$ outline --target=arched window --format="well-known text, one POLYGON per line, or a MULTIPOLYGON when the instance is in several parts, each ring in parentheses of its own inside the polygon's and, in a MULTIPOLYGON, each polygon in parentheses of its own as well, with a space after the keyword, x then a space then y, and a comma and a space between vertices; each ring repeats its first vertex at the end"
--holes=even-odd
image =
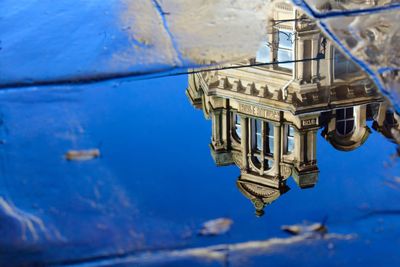
POLYGON ((273 157, 274 155, 274 127, 272 123, 262 121, 258 119, 251 119, 251 149, 252 161, 254 165, 257 168, 262 171, 268 170, 272 168, 274 163, 273 157))
POLYGON ((241 120, 241 116, 235 113, 233 116, 233 124, 234 132, 236 136, 235 136, 238 140, 236 141, 240 141, 242 136, 241 137, 242 131, 241 120))
POLYGON ((354 108, 350 108, 340 109, 336 110, 336 129, 337 133, 344 136, 349 134, 353 132, 355 124, 354 113, 354 108))
POLYGON ((257 169, 261 169, 262 165, 262 121, 257 119, 252 119, 250 120, 251 124, 251 136, 250 140, 251 150, 251 158, 254 165, 257 169))

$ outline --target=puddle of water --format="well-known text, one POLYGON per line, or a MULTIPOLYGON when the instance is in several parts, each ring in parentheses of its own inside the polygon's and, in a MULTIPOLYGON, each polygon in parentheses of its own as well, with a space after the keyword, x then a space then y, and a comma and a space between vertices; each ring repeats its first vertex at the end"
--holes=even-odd
MULTIPOLYGON (((193 84, 193 78, 177 77, 123 83, 115 88, 110 84, 100 84, 93 90, 79 90, 84 88, 52 88, 31 92, 15 91, 0 95, 3 118, 1 156, 1 193, 5 200, 22 213, 41 220, 46 234, 39 231, 38 239, 24 239, 20 231, 25 223, 5 212, 2 221, 7 238, 2 240, 2 247, 7 249, 0 260, 16 262, 97 262, 98 257, 108 257, 111 262, 117 257, 151 251, 185 249, 286 237, 280 226, 308 222, 321 222, 325 220, 330 233, 357 235, 356 243, 366 261, 376 259, 371 255, 366 258, 362 252, 372 241, 373 247, 396 243, 396 216, 398 193, 395 177, 398 173, 398 158, 391 158, 397 152, 391 132, 391 108, 377 92, 367 97, 357 89, 350 102, 337 87, 337 99, 318 107, 295 105, 303 111, 296 115, 293 103, 259 96, 254 90, 249 96, 244 88, 234 93, 228 86, 223 89, 193 87, 204 74, 196 74, 197 82, 193 84), (234 221, 229 233, 214 237, 201 237, 196 234, 204 222, 221 217, 234 221), (67 161, 64 157, 65 151, 85 149, 99 147, 102 157, 87 161, 67 161), (346 116, 346 125, 341 127, 340 113, 352 109, 346 116), (261 137, 261 151, 256 151, 258 143, 253 141, 261 137), (191 103, 198 107, 204 106, 203 112, 193 110, 191 103), (249 150, 244 155, 240 144, 244 144, 249 150), (17 251, 22 255, 17 260, 12 255, 17 251), (183 91, 186 87, 189 97, 189 102, 183 91), (238 114, 241 120, 235 120, 233 114, 238 114), (261 136, 255 128, 261 125, 261 136), (275 132, 265 131, 271 125, 275 132), (204 112, 212 121, 204 120, 204 112), (273 145, 273 154, 266 152, 273 145), (192 97, 202 91, 200 98, 192 97)), ((331 241, 308 241, 295 248, 302 250, 329 251, 331 241)), ((344 241, 332 241, 336 255, 343 255, 355 243, 344 241)), ((280 262, 275 256, 293 251, 288 247, 273 250, 262 256, 280 262)), ((158 254, 140 259, 143 264, 153 262, 158 254)), ((253 262, 260 256, 242 256, 253 262)), ((306 253, 304 266, 313 255, 306 253)), ((232 259, 242 258, 239 252, 232 255, 232 259)), ((227 70, 217 75, 227 76, 231 73, 227 70)), ((179 259, 195 261, 191 256, 179 259)), ((354 264, 356 257, 346 259, 354 264)), ((347 83, 338 88, 348 88, 347 83)), ((313 103, 313 96, 306 100, 313 103)), ((266 69, 259 71, 274 72, 266 69)))
MULTIPOLYGON (((6 69, 4 84, 19 81, 57 81, 61 73, 69 83, 78 72, 89 78, 93 65, 98 76, 134 70, 157 71, 183 66, 222 62, 234 55, 242 59, 233 63, 191 70, 190 74, 144 80, 113 80, 86 85, 82 84, 33 87, 15 90, 5 90, 0 93, 0 233, 0 262, 8 265, 35 264, 44 265, 127 266, 188 266, 254 266, 267 262, 276 265, 319 266, 323 264, 361 266, 373 263, 379 266, 395 265, 400 262, 398 255, 400 117, 390 100, 381 91, 387 84, 397 89, 397 73, 387 68, 380 78, 375 73, 388 61, 394 69, 397 65, 395 54, 365 58, 366 52, 392 48, 387 41, 396 39, 396 29, 383 35, 382 43, 364 40, 365 46, 350 52, 352 56, 368 61, 372 67, 364 66, 363 70, 345 56, 353 42, 343 22, 359 30, 359 39, 372 37, 361 33, 373 24, 373 14, 367 17, 351 16, 340 20, 328 18, 316 22, 288 3, 279 2, 268 13, 272 21, 257 16, 264 12, 261 0, 250 3, 235 2, 229 10, 222 8, 228 1, 187 3, 124 1, 125 9, 109 9, 109 2, 96 5, 89 1, 79 10, 72 11, 61 3, 51 7, 61 18, 48 15, 33 20, 28 28, 19 28, 29 40, 39 24, 50 32, 63 25, 66 16, 77 19, 71 38, 79 41, 63 53, 58 41, 42 47, 46 34, 39 35, 29 51, 19 32, 8 31, 2 57, 21 67, 6 69), (104 47, 89 36, 83 45, 78 37, 84 32, 91 34, 106 24, 101 33, 111 38, 109 45, 120 44, 118 53, 91 51, 93 47, 104 47), (318 24, 331 28, 344 44, 340 49, 320 31, 318 24), (238 48, 233 41, 235 28, 225 28, 225 23, 247 33, 239 38, 252 40, 238 48), (107 14, 95 25, 86 22, 92 18, 75 15, 94 11, 107 14), (122 39, 108 21, 116 21, 128 24, 122 39), (218 45, 204 48, 210 31, 217 35, 218 45), (61 64, 49 72, 47 60, 53 58, 61 64), (262 45, 250 36, 266 31, 262 45), (211 23, 203 29, 200 18, 208 15, 211 23), (153 16, 138 20, 134 15, 142 11, 153 16), (209 12, 215 5, 224 9, 221 13, 209 12), (195 17, 188 28, 182 26, 189 17, 195 17), (106 63, 110 58, 115 66, 112 73, 106 63), (260 12, 251 17, 248 11, 256 8, 260 12), (22 49, 16 61, 15 46, 22 49), (75 64, 78 59, 92 67, 75 64), (249 27, 254 22, 265 29, 249 27), (83 47, 82 59, 76 51, 83 47), (124 43, 128 35, 132 42, 124 43)), ((22 14, 33 10, 48 10, 46 1, 32 8, 30 0, 17 5, 7 2, 1 3, 10 10, 0 24, 11 24, 22 14)), ((389 9, 388 15, 376 29, 379 34, 389 20, 398 14, 389 9)), ((343 2, 340 9, 351 9, 350 2, 343 2)), ((316 8, 324 12, 327 5, 316 8)))

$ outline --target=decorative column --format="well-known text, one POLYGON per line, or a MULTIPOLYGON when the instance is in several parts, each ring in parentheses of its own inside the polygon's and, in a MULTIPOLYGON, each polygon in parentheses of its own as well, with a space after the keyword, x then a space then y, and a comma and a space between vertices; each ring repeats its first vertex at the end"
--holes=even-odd
POLYGON ((376 118, 376 120, 377 124, 381 127, 383 125, 386 115, 387 108, 387 104, 385 103, 380 103, 379 106, 378 114, 376 118))
POLYGON ((277 171, 277 174, 281 173, 280 172, 280 161, 281 155, 280 155, 281 137, 281 133, 280 128, 281 130, 281 125, 277 123, 276 125, 274 122, 274 167, 277 171))
POLYGON ((299 132, 300 145, 297 150, 299 162, 301 166, 305 162, 304 151, 306 150, 305 143, 305 136, 304 132, 299 132))
POLYGON ((221 113, 221 125, 222 143, 224 144, 225 148, 226 150, 227 148, 227 143, 229 131, 228 130, 228 120, 227 111, 225 108, 221 113))
MULTIPOLYGON (((302 39, 300 39, 297 41, 298 49, 294 59, 297 60, 303 60, 304 58, 304 40, 302 39)), ((298 80, 303 81, 304 77, 304 61, 300 61, 302 62, 296 62, 296 66, 295 70, 297 74, 296 76, 298 80)))
POLYGON ((247 157, 248 151, 249 136, 248 133, 249 133, 248 128, 248 120, 245 116, 244 118, 241 114, 240 119, 241 117, 241 137, 242 157, 242 161, 243 169, 246 170, 248 169, 248 155, 247 157))
POLYGON ((356 122, 355 120, 356 129, 361 129, 365 127, 366 125, 366 105, 362 105, 354 107, 354 115, 356 122))
POLYGON ((308 143, 307 141, 308 149, 308 160, 311 162, 315 163, 316 161, 316 150, 317 134, 317 130, 311 130, 313 131, 309 131, 307 135, 308 137, 308 143))
POLYGON ((266 138, 266 126, 267 122, 263 121, 262 120, 261 138, 262 146, 260 154, 262 159, 260 163, 261 166, 260 167, 259 174, 262 175, 264 174, 265 166, 265 160, 266 138))
POLYGON ((212 142, 215 149, 217 150, 222 147, 221 132, 221 111, 219 110, 214 110, 212 114, 212 142))

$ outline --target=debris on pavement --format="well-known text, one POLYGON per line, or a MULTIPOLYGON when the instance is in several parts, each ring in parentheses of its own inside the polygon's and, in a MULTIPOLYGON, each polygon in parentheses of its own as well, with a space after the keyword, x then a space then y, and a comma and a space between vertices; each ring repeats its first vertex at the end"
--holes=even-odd
POLYGON ((285 225, 281 227, 282 230, 292 235, 311 235, 318 234, 322 236, 326 234, 328 231, 328 229, 324 223, 313 223, 315 224, 303 225, 285 225))
POLYGON ((221 235, 226 233, 230 230, 233 223, 232 219, 226 218, 219 218, 217 219, 216 219, 205 222, 199 232, 199 235, 206 236, 210 236, 221 235))
POLYGON ((100 150, 98 149, 89 149, 87 150, 72 150, 68 151, 65 155, 65 158, 70 161, 82 161, 91 160, 100 157, 100 150))

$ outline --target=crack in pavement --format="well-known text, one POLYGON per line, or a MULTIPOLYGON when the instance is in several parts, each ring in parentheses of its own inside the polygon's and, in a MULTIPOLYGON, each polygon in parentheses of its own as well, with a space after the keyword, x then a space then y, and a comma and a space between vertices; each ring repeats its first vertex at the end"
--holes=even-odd
POLYGON ((166 17, 165 17, 168 13, 164 11, 162 7, 158 1, 156 0, 151 0, 156 10, 160 16, 161 18, 164 29, 169 37, 172 45, 176 53, 179 60, 179 64, 177 65, 183 66, 184 64, 184 60, 182 54, 178 48, 177 42, 176 42, 174 37, 171 31, 170 31, 166 17))

